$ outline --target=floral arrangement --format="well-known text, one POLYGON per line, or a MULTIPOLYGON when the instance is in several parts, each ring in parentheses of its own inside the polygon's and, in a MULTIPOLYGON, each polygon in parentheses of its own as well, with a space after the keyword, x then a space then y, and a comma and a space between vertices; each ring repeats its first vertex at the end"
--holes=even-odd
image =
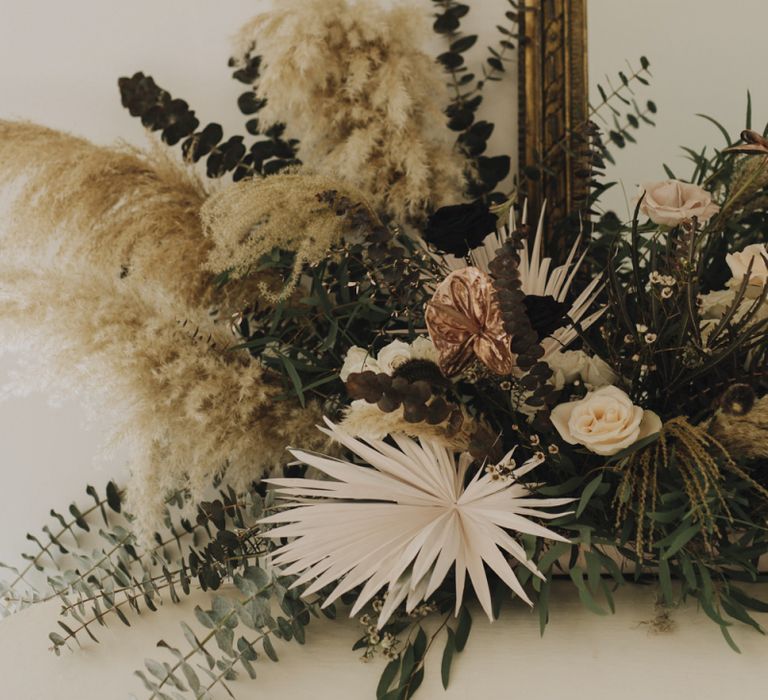
POLYGON ((692 177, 643 184, 628 226, 607 215, 575 232, 565 261, 547 257, 547 210, 529 218, 526 203, 496 190, 509 170, 509 158, 483 156, 492 125, 474 119, 483 87, 501 74, 513 31, 504 27, 479 80, 463 63, 476 38, 458 31, 468 6, 437 0, 434 29, 451 41, 439 62, 462 99, 450 100, 436 63, 419 49, 421 14, 414 9, 315 1, 286 2, 243 28, 233 63, 236 78, 252 87, 239 98, 253 144, 200 124, 190 108, 140 73, 119 82, 125 106, 170 145, 182 142, 185 164, 163 152, 103 148, 35 125, 0 122, 1 183, 14 185, 13 220, 5 236, 0 314, 4 340, 36 341, 53 389, 85 384, 120 415, 120 429, 134 439, 135 472, 125 491, 111 482, 88 509, 75 505, 46 530, 48 540, 3 590, 9 610, 60 595, 63 615, 50 639, 57 653, 115 617, 130 625, 129 613, 232 583, 195 616, 205 632, 183 626, 189 650, 166 646, 170 661, 148 661, 141 676, 152 698, 205 697, 265 656, 277 660, 273 639, 303 641, 312 616, 358 615, 365 631, 353 648, 387 658, 376 697, 411 698, 423 679, 426 653, 443 634, 442 678, 447 687, 453 655, 465 648, 471 625, 471 599, 493 620, 510 600, 534 607, 545 629, 552 576, 568 576, 585 605, 599 614, 613 608, 613 590, 633 582, 657 581, 664 607, 693 596, 732 646, 732 621, 760 627, 750 613, 768 605, 744 592, 741 582, 764 580, 758 561, 768 550, 765 522, 768 502, 768 252, 765 241, 768 182, 768 141, 751 130, 710 156, 695 150, 692 177), (26 589, 27 576, 51 557, 47 591, 26 589), (92 548, 76 540, 100 516, 102 545, 92 548), (228 185, 205 182, 191 165, 205 158, 209 178, 233 174, 228 185), (440 615, 443 622, 429 639, 422 621, 440 615))

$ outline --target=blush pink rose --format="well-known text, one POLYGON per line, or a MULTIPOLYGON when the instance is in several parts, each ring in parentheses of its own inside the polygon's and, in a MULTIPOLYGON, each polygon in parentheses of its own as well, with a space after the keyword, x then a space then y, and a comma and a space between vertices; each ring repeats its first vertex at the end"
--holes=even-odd
POLYGON ((660 225, 675 226, 686 220, 695 216, 700 223, 704 223, 719 211, 719 207, 713 203, 709 192, 695 185, 674 180, 646 183, 640 186, 640 197, 645 193, 639 210, 648 216, 655 223, 660 225))

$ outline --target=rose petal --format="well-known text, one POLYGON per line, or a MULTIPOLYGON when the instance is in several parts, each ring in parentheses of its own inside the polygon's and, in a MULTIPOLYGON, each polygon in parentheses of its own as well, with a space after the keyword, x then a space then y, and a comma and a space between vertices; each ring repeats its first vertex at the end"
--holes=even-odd
POLYGON ((550 419, 552 423, 564 441, 570 444, 577 444, 577 442, 573 437, 568 427, 569 420, 574 409, 581 401, 570 402, 557 405, 551 412, 550 419))
POLYGON ((645 410, 643 413, 643 417, 639 427, 639 433, 638 440, 643 439, 660 431, 662 427, 662 422, 659 416, 654 412, 650 410, 645 410))

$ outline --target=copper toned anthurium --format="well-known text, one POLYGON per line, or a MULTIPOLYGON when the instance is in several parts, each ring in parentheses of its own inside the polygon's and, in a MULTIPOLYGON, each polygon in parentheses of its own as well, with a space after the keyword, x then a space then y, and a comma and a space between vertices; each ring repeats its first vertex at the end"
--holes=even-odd
POLYGON ((491 279, 488 275, 474 267, 468 267, 451 273, 439 284, 426 309, 425 317, 428 330, 438 354, 438 364, 446 375, 454 376, 460 373, 476 358, 498 375, 511 374, 514 368, 514 356, 511 350, 511 339, 503 327, 500 311, 491 279))

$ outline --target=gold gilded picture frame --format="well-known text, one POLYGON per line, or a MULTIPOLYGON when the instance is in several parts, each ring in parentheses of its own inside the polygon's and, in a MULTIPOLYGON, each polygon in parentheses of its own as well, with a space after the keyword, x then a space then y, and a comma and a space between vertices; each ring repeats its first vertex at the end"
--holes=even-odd
POLYGON ((527 197, 530 211, 539 211, 543 201, 547 201, 548 218, 554 225, 549 227, 546 236, 547 251, 556 259, 564 254, 563 237, 557 234, 563 224, 586 217, 589 182, 588 130, 589 124, 587 45, 587 0, 520 0, 519 97, 519 170, 521 186, 520 198, 527 197))

